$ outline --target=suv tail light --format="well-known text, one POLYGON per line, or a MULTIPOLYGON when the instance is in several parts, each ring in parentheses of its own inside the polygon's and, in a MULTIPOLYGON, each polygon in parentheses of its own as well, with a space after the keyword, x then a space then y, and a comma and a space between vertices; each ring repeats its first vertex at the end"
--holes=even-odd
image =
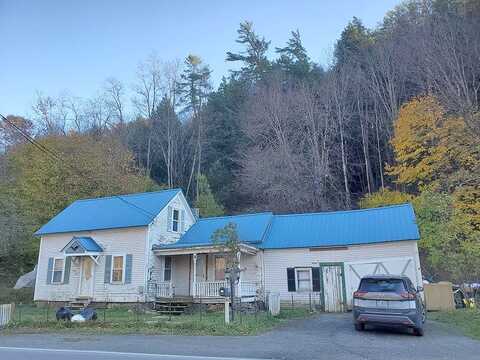
POLYGON ((353 297, 356 298, 363 298, 364 295, 368 293, 365 291, 356 291, 353 293, 353 297))
POLYGON ((415 294, 414 294, 407 292, 404 292, 400 293, 400 295, 402 298, 413 300, 416 298, 415 294))

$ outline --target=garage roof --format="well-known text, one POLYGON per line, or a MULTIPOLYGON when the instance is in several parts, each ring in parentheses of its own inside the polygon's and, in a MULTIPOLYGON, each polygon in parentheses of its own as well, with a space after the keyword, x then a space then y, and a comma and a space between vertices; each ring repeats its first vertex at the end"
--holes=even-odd
POLYGON ((300 214, 280 215, 275 215, 260 247, 267 249, 296 248, 307 247, 342 246, 408 240, 418 240, 420 236, 416 222, 414 211, 410 203, 390 206, 358 210, 300 214))
POLYGON ((181 192, 180 188, 162 191, 141 193, 132 194, 90 199, 78 200, 71 204, 38 230, 34 235, 41 235, 70 232, 130 227, 147 226, 154 218, 170 201, 177 193, 181 192))

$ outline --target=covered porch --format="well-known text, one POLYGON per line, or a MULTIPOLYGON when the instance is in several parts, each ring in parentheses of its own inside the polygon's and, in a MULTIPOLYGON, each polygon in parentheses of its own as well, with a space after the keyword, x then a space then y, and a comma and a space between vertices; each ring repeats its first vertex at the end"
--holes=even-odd
MULTIPOLYGON (((223 287, 228 289, 230 285, 225 273, 225 262, 224 251, 217 246, 201 246, 203 247, 167 249, 157 248, 153 250, 155 256, 154 267, 150 270, 148 292, 150 298, 161 299, 182 299, 197 302, 213 303, 223 301, 219 291, 223 287)), ((235 286, 235 296, 246 302, 255 301, 259 293, 261 276, 257 259, 258 248, 241 243, 239 252, 237 255, 240 261, 240 276, 235 286)))

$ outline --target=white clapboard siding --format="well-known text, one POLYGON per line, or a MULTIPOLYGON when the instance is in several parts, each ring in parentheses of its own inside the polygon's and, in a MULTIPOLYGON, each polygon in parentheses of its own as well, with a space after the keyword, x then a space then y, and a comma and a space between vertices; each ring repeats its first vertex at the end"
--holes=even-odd
MULTIPOLYGON (((306 248, 265 250, 263 255, 264 259, 264 279, 265 293, 279 293, 281 301, 291 301, 293 295, 294 301, 308 303, 312 295, 317 303, 319 293, 303 292, 288 292, 287 277, 287 268, 294 267, 309 267, 318 266, 319 262, 325 263, 340 262, 346 263, 377 260, 381 260, 387 258, 403 258, 408 257, 412 259, 413 263, 412 265, 415 273, 411 279, 417 286, 421 286, 422 280, 417 245, 417 241, 398 241, 386 243, 350 246, 346 249, 334 249, 319 251, 306 248)), ((348 293, 350 290, 346 283, 347 295, 347 299, 351 298, 348 293)))
POLYGON ((47 284, 47 276, 48 258, 53 257, 64 257, 64 254, 60 252, 73 236, 91 236, 105 250, 98 260, 98 264, 94 265, 94 278, 93 301, 126 302, 135 302, 144 298, 145 276, 145 262, 147 227, 138 227, 136 228, 128 228, 46 235, 42 237, 41 241, 34 299, 36 301, 69 301, 78 296, 79 290, 80 272, 81 268, 79 260, 73 260, 71 265, 70 278, 68 284, 47 284), (131 284, 104 284, 105 262, 105 255, 125 255, 132 254, 132 273, 131 284))
POLYGON ((11 321, 14 310, 14 304, 4 304, 0 305, 0 327, 6 326, 10 321, 11 321))

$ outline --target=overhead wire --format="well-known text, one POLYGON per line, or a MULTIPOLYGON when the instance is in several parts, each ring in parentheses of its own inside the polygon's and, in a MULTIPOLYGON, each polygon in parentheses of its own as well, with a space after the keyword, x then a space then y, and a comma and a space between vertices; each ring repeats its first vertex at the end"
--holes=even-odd
MULTIPOLYGON (((59 154, 40 143, 33 138, 5 116, 0 114, 1 119, 15 130, 20 133, 22 137, 39 150, 48 155, 52 161, 53 160, 59 161, 64 165, 66 165, 66 161, 59 154)), ((157 215, 130 202, 119 195, 113 195, 111 196, 117 198, 120 200, 145 215, 149 216, 153 220, 157 215)), ((79 170, 71 164, 69 165, 76 170, 79 170)))

